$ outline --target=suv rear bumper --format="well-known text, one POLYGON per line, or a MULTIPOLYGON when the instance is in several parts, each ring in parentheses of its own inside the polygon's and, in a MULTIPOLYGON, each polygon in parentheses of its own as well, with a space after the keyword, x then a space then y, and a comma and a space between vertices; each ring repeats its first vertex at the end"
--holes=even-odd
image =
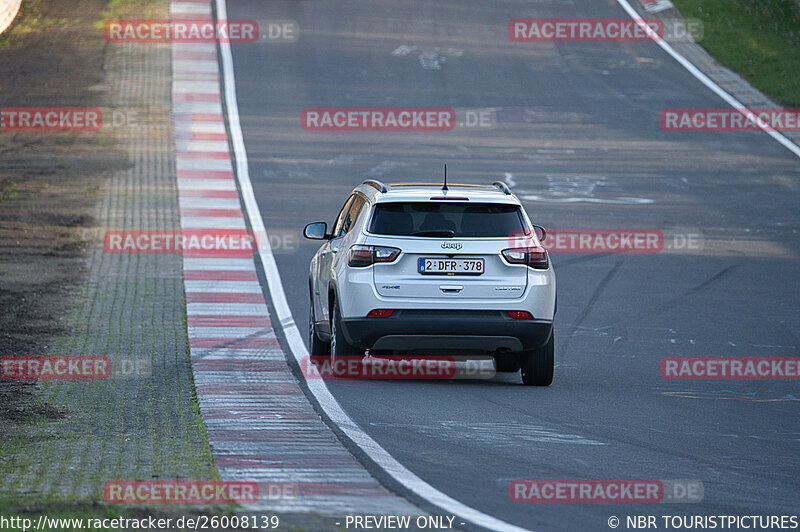
POLYGON ((520 320, 512 318, 502 311, 428 310, 395 310, 391 317, 379 318, 342 319, 343 332, 349 343, 364 349, 385 350, 411 352, 418 351, 478 351, 489 352, 499 350, 521 351, 539 348, 548 341, 552 333, 553 323, 548 320, 520 320))

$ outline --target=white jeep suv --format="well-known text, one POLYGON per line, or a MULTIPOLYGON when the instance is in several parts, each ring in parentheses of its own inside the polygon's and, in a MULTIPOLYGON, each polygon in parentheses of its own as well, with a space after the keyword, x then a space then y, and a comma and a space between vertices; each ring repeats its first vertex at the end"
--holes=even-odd
POLYGON ((553 320, 556 310, 556 278, 547 252, 542 246, 546 231, 531 223, 518 198, 502 182, 486 185, 385 184, 370 179, 353 189, 329 232, 326 222, 309 223, 304 230, 304 237, 325 241, 311 260, 309 282, 310 295, 309 346, 312 355, 344 356, 405 354, 416 356, 447 354, 492 353, 498 371, 521 371, 524 384, 546 386, 552 382, 554 362, 553 320))

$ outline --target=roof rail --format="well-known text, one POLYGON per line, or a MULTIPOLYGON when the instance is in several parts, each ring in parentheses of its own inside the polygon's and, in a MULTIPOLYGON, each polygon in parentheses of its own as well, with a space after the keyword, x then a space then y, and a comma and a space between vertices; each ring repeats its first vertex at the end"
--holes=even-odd
POLYGON ((512 193, 506 183, 499 181, 495 181, 492 185, 497 188, 501 190, 504 194, 509 195, 513 194, 512 193))
POLYGON ((382 193, 386 193, 388 189, 383 183, 377 180, 369 179, 371 180, 366 180, 361 183, 364 185, 370 186, 376 189, 382 193))
MULTIPOLYGON (((424 186, 441 187, 440 183, 409 182, 411 183, 392 183, 387 186, 391 187, 409 187, 424 186)), ((490 185, 476 184, 448 183, 448 187, 463 187, 486 188, 496 188, 490 185)))

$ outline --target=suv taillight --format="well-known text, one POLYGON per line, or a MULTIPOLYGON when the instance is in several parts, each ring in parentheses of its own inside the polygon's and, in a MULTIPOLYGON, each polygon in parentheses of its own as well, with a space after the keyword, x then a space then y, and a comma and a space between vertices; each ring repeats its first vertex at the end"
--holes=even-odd
POLYGON ((531 247, 527 248, 516 248, 506 249, 501 252, 505 260, 512 264, 525 264, 530 267, 536 269, 546 270, 549 265, 549 259, 547 251, 540 247, 531 247))
POLYGON ((354 245, 349 249, 348 265, 352 267, 364 267, 369 266, 375 263, 392 262, 399 256, 401 250, 397 248, 381 246, 359 245, 354 245))

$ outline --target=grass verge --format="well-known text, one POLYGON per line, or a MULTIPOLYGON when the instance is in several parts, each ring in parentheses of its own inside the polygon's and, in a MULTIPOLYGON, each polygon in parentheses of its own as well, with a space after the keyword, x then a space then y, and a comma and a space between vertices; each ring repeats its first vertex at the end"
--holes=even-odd
POLYGON ((800 9, 794 0, 672 0, 685 18, 696 18, 704 23, 704 37, 700 44, 719 61, 739 74, 752 85, 782 105, 792 107, 800 107, 800 9))
POLYGON ((147 20, 164 18, 163 8, 156 2, 143 2, 140 0, 110 0, 106 9, 103 13, 103 19, 94 23, 96 29, 102 29, 106 21, 113 20, 128 19, 147 20))

